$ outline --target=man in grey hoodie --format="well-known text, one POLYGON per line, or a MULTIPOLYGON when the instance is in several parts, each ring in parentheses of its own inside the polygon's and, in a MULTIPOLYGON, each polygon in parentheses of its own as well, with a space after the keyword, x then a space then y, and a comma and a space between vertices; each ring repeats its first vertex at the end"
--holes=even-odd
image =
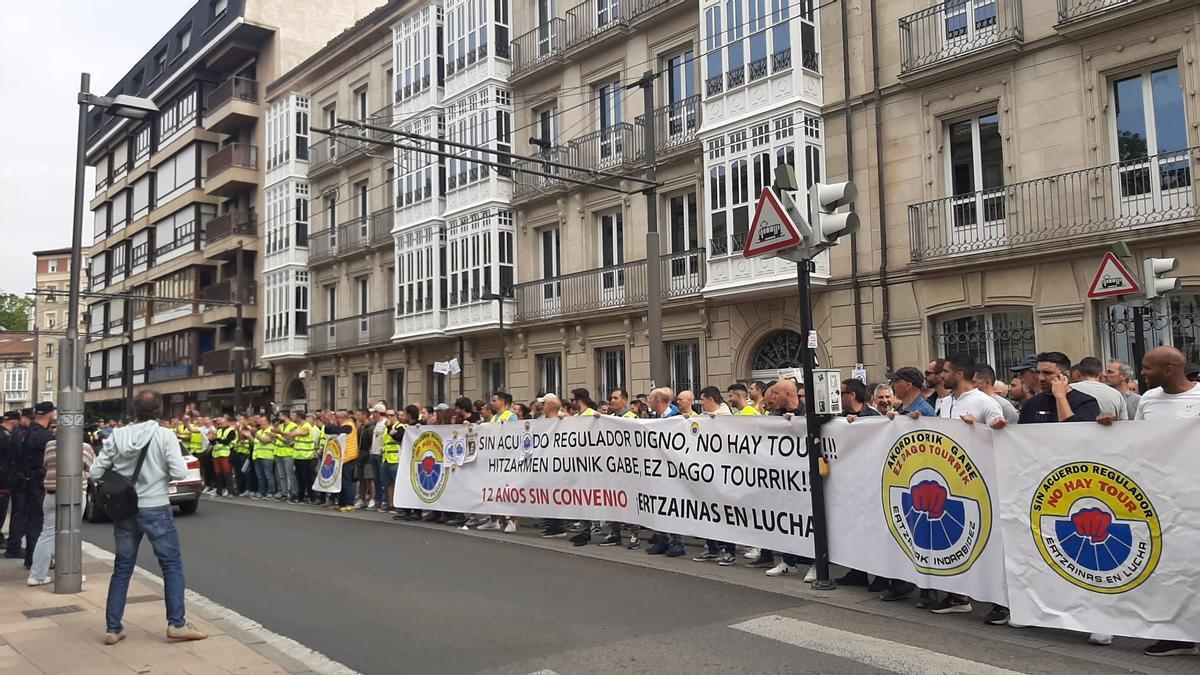
POLYGON ((107 596, 105 645, 113 645, 125 638, 122 621, 130 581, 143 535, 149 539, 162 571, 168 628, 167 638, 183 640, 201 640, 207 636, 185 620, 184 581, 181 549, 168 494, 169 482, 185 479, 188 472, 176 434, 159 424, 163 401, 157 391, 145 390, 137 395, 134 406, 136 423, 116 430, 104 441, 103 450, 90 469, 90 477, 98 480, 109 467, 131 480, 143 448, 147 448, 146 455, 135 485, 138 498, 138 512, 135 517, 114 522, 116 558, 107 596))

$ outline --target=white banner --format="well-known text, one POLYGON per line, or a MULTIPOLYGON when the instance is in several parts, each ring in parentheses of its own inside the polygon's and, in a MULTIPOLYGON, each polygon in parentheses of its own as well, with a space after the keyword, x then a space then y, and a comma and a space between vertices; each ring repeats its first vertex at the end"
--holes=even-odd
POLYGON ((396 507, 497 515, 617 521, 671 533, 683 534, 809 556, 813 555, 811 503, 803 422, 774 417, 673 418, 662 420, 632 420, 608 416, 592 416, 555 420, 513 421, 473 426, 413 426, 406 433, 395 497, 396 507))
POLYGON ((997 481, 989 429, 955 420, 924 418, 917 422, 901 416, 892 422, 882 418, 862 418, 852 424, 838 419, 823 426, 823 440, 832 475, 824 482, 828 517, 830 561, 870 573, 913 582, 920 587, 965 594, 978 600, 1004 603, 1004 548, 998 520, 997 481))
POLYGON ((1193 420, 1119 422, 1110 427, 1080 423, 1011 427, 994 435, 1002 488, 1001 521, 1006 542, 1009 597, 1012 620, 1016 623, 1154 639, 1200 641, 1200 523, 1200 484, 1196 470, 1200 439, 1200 425, 1193 420))
POLYGON ((346 434, 340 434, 328 439, 321 451, 312 490, 325 493, 339 494, 343 488, 341 484, 343 463, 343 450, 346 439, 346 434))

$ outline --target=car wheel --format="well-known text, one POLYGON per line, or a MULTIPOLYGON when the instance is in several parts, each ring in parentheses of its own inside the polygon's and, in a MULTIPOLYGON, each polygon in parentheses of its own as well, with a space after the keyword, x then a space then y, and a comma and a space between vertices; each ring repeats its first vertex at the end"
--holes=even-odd
POLYGON ((86 494, 86 500, 84 513, 84 517, 89 523, 98 524, 107 522, 107 517, 97 505, 94 500, 92 491, 89 489, 86 494))
POLYGON ((192 501, 180 503, 179 506, 181 514, 187 515, 195 513, 197 511, 200 499, 197 499, 192 501))

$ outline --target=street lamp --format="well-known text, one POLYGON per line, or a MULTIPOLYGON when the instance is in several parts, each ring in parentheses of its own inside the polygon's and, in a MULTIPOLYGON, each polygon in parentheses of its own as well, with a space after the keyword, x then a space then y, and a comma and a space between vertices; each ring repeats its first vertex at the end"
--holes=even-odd
POLYGON ((78 593, 81 589, 82 542, 81 521, 82 491, 82 452, 84 416, 83 349, 79 337, 80 278, 82 265, 82 234, 87 115, 90 107, 94 106, 114 116, 141 121, 158 112, 158 107, 149 99, 123 94, 112 97, 93 95, 90 91, 90 74, 82 72, 78 97, 77 148, 75 172, 72 244, 69 268, 69 298, 66 334, 60 343, 59 364, 60 380, 58 432, 57 436, 59 489, 56 496, 56 514, 57 518, 55 584, 55 593, 78 593))
POLYGON ((503 294, 489 291, 484 291, 479 298, 490 301, 493 300, 497 301, 499 331, 501 343, 500 350, 500 360, 502 367, 502 373, 501 382, 497 383, 501 389, 506 388, 507 370, 507 364, 505 350, 504 318, 503 313, 503 302, 505 298, 503 294))

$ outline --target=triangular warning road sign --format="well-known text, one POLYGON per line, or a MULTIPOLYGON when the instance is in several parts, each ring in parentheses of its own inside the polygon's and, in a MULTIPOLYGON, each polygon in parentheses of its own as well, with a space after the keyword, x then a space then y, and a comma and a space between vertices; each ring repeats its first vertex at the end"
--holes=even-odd
POLYGON ((759 199, 754 217, 748 232, 743 252, 744 257, 749 258, 797 246, 802 242, 802 238, 795 225, 788 216, 770 187, 764 187, 759 199))
POLYGON ((1088 297, 1092 299, 1105 298, 1140 292, 1140 286, 1128 270, 1111 251, 1106 253, 1088 291, 1088 297))

